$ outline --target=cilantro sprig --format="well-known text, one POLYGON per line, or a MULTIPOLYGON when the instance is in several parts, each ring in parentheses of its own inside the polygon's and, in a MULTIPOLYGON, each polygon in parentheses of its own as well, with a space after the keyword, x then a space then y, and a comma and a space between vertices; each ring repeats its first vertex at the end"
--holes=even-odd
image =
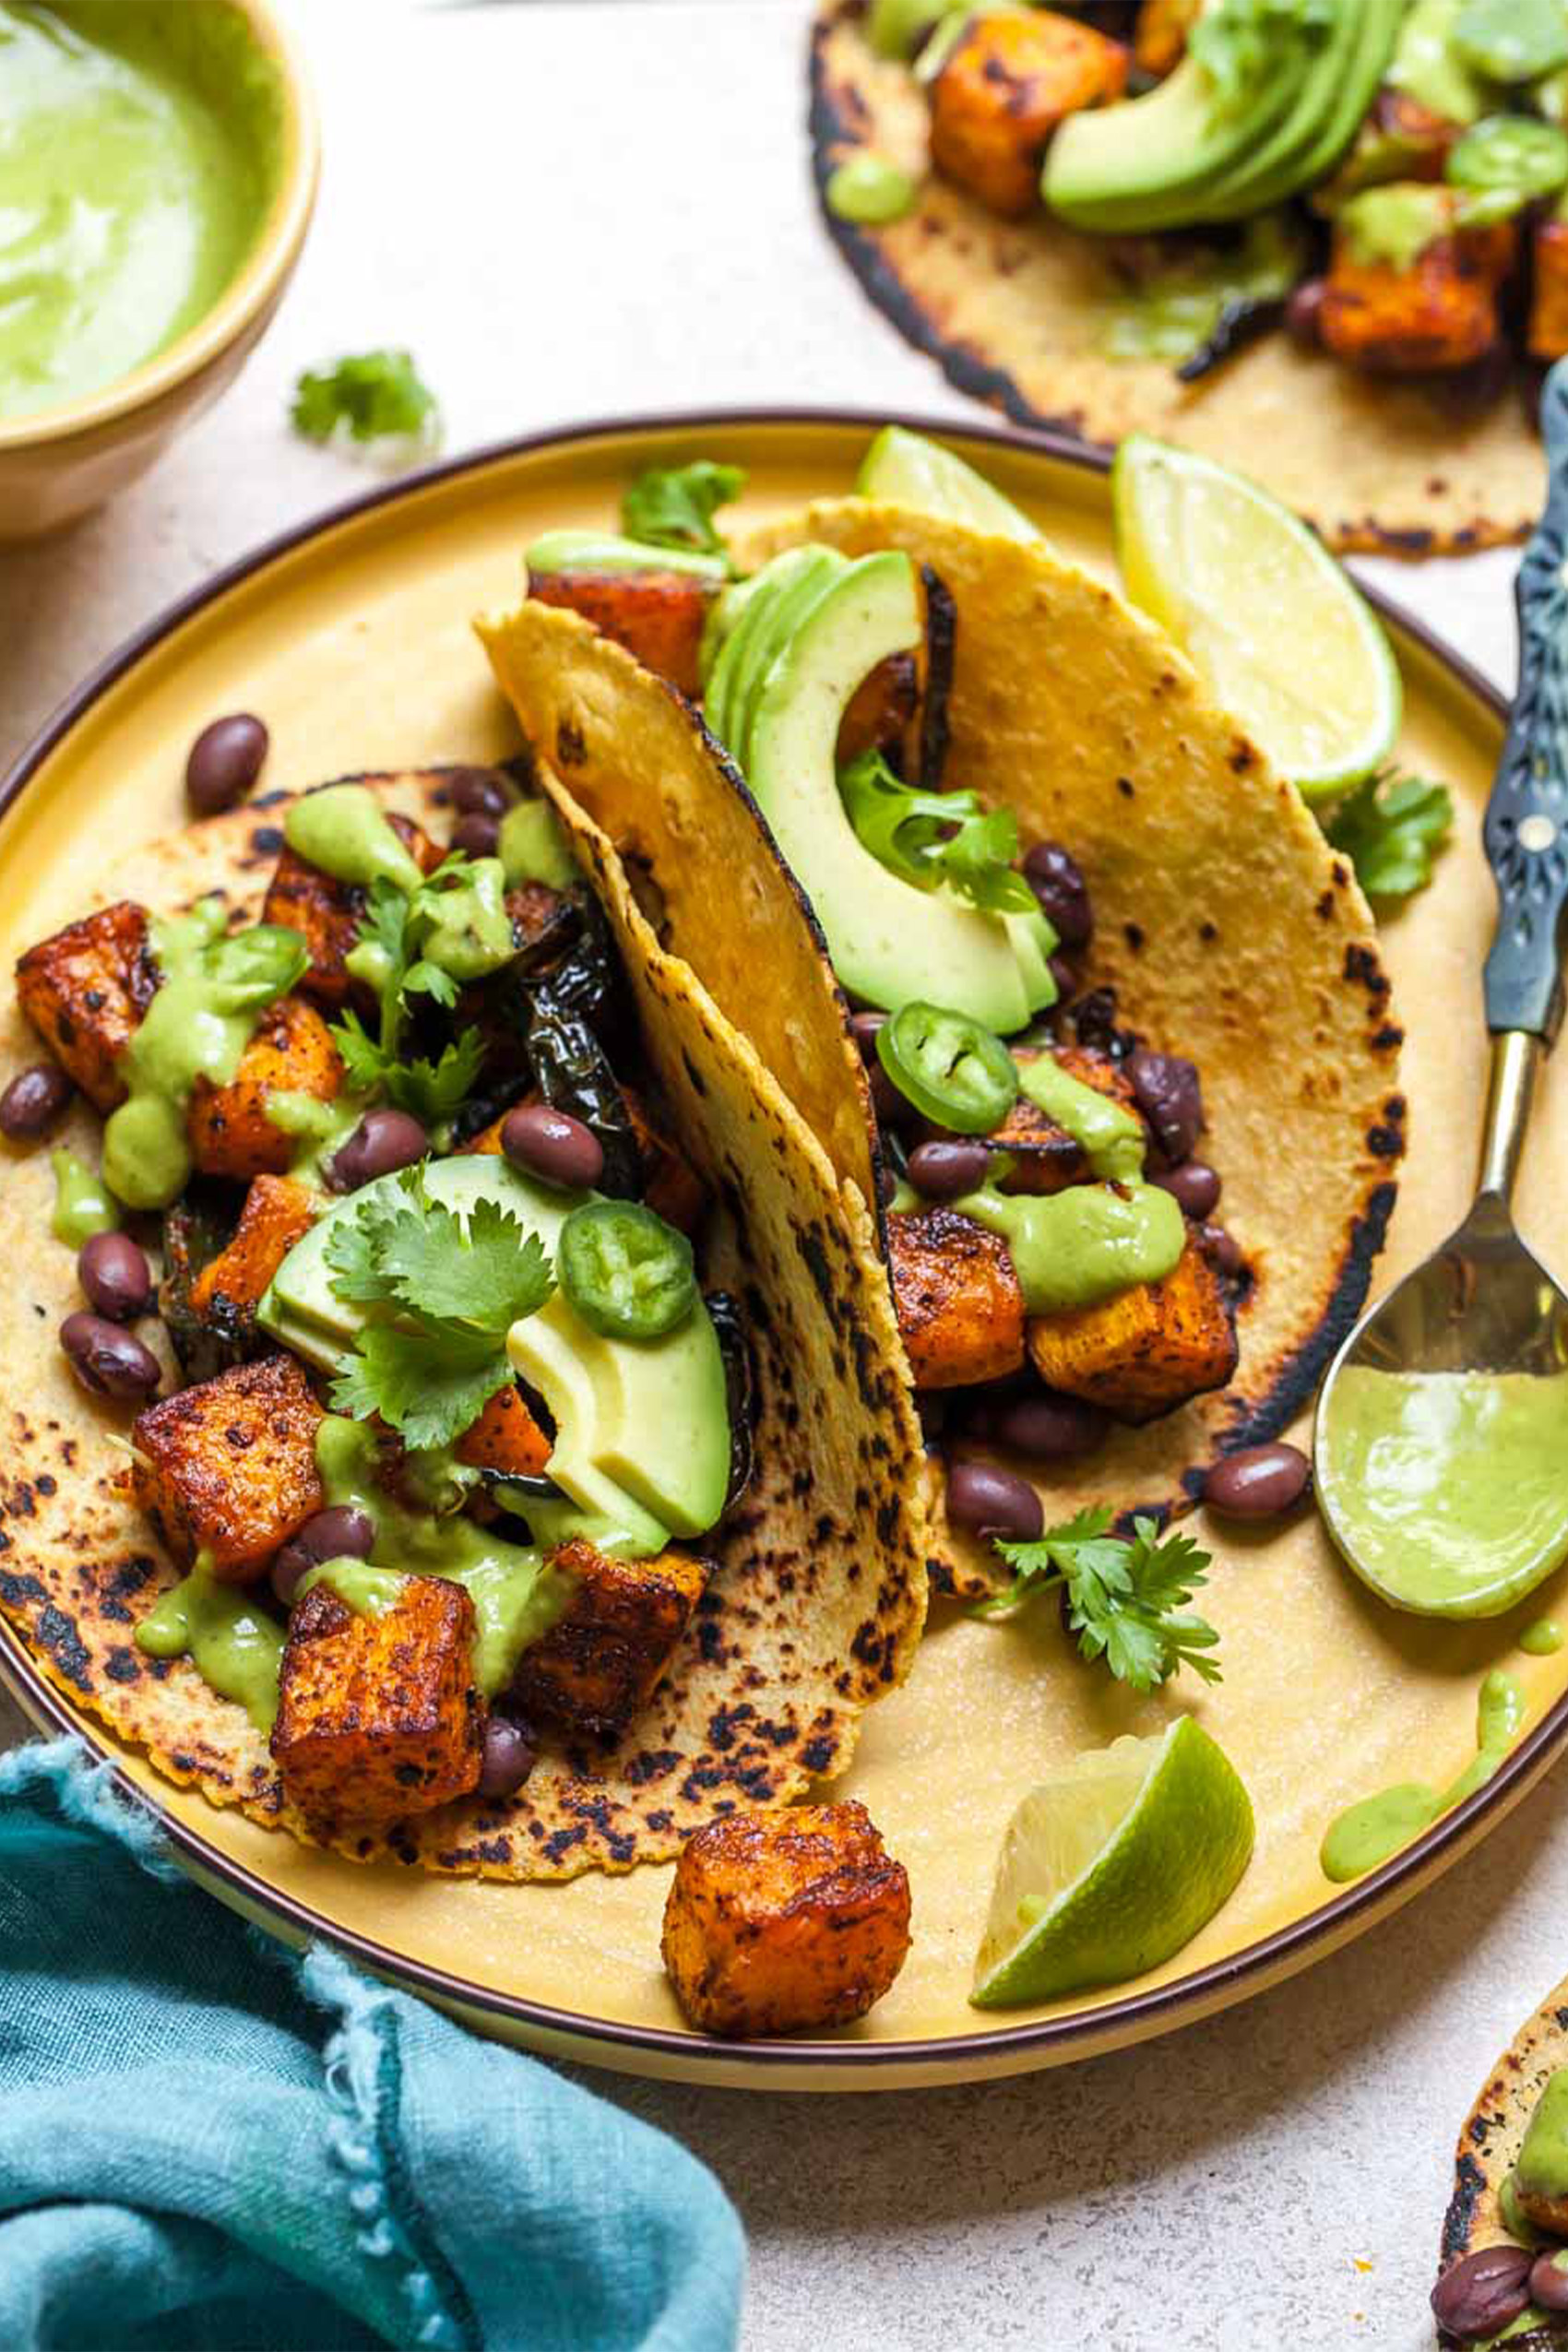
POLYGON ((997 1549, 1014 1573, 1011 1586, 976 1606, 971 1614, 990 1620, 1010 1616, 1026 1604, 1051 1591, 1065 1592, 1069 1624, 1086 1660, 1102 1659, 1114 1678, 1147 1693, 1185 1665, 1210 1684, 1222 1679, 1218 1662, 1206 1654, 1218 1646, 1218 1632, 1202 1618, 1185 1613, 1186 1606, 1205 1582, 1211 1557, 1185 1536, 1164 1537, 1154 1520, 1135 1516, 1131 1538, 1111 1536, 1112 1514, 1104 1508, 1088 1508, 1029 1542, 998 1542, 997 1549))
POLYGON ((330 1287, 340 1299, 372 1310, 331 1386, 333 1408, 361 1420, 377 1415, 417 1450, 449 1445, 478 1416, 491 1397, 513 1378, 505 1341, 511 1324, 545 1305, 556 1287, 553 1271, 538 1234, 526 1232, 511 1211, 492 1201, 479 1200, 465 1221, 425 1191, 422 1167, 404 1170, 386 1196, 363 1198, 355 1215, 339 1218, 327 1241, 330 1287))
POLYGON ((728 545, 713 522, 717 510, 739 498, 748 478, 742 468, 699 459, 681 468, 645 469, 624 493, 622 508, 622 529, 630 538, 649 544, 728 556, 728 545))
POLYGON ((1019 850, 1016 819, 1009 810, 983 811, 973 790, 927 792, 904 783, 891 769, 881 752, 872 747, 843 768, 838 780, 845 807, 859 839, 878 861, 903 878, 929 890, 943 882, 977 908, 994 912, 1028 911, 1037 903, 1029 885, 1015 865, 1019 850))
POLYGON ((381 1094, 431 1128, 453 1118, 477 1079, 484 1058, 483 1041, 476 1028, 466 1027, 445 1046, 438 1060, 402 1057, 400 1049, 412 999, 422 994, 447 1010, 457 1002, 457 987, 450 973, 421 954, 422 945, 441 920, 446 886, 467 861, 457 855, 445 860, 418 889, 407 894, 386 876, 372 884, 349 967, 375 990, 378 1002, 376 1034, 373 1037, 351 1008, 331 1031, 345 1065, 350 1091, 362 1095, 381 1094))
POLYGON ((1328 842, 1348 856, 1367 897, 1388 902, 1406 898, 1430 883, 1433 858, 1450 837, 1455 817, 1454 799, 1446 787, 1423 778, 1384 771, 1367 779, 1324 820, 1328 842))
POLYGON ((439 413, 435 398, 418 374, 410 352, 400 350, 381 350, 343 357, 330 367, 300 374, 290 415, 295 430, 304 438, 325 444, 340 431, 359 444, 402 439, 431 445, 439 437, 439 413))

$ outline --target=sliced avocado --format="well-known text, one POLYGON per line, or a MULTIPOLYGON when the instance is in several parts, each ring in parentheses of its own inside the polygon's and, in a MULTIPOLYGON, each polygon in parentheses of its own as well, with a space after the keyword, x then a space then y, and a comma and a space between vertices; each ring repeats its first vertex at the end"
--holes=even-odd
POLYGON ((757 627, 731 695, 731 719, 734 731, 733 753, 744 771, 749 751, 752 726, 764 689, 777 664, 817 603, 848 569, 849 560, 830 548, 810 550, 819 560, 789 579, 782 579, 761 607, 757 627))
POLYGON ((1302 80, 1298 102, 1277 128, 1274 139, 1248 151, 1235 168, 1211 185, 1204 201, 1204 218, 1214 220, 1242 219, 1281 202, 1298 189, 1312 185, 1330 172, 1369 112, 1391 55, 1406 0, 1360 0, 1356 6, 1342 6, 1318 58, 1302 80))
POLYGON ((963 1012, 1004 1036, 1024 1026, 1039 1002, 1039 973, 1032 962, 1027 975, 1007 921, 964 905, 943 890, 923 891, 891 873, 859 841, 838 790, 835 761, 840 721, 855 689, 882 659, 920 644, 922 620, 914 564, 902 551, 886 551, 847 564, 773 660, 752 716, 743 764, 748 782, 826 933, 836 971, 849 993, 888 1009, 920 996, 963 1012))
POLYGON ((705 695, 705 716, 711 731, 743 767, 745 730, 743 720, 757 686, 779 645, 778 626, 783 615, 803 612, 847 560, 824 547, 807 546, 786 551, 747 584, 754 591, 724 645, 705 695))
POLYGON ((616 534, 565 529, 543 534, 526 549, 524 562, 529 575, 576 571, 593 573, 680 572, 722 581, 729 577, 727 561, 721 556, 637 541, 616 534))
POLYGON ((1032 909, 1004 916, 1033 1014, 1047 1009, 1057 1002, 1059 993, 1049 962, 1059 943, 1056 932, 1041 910, 1032 909))
POLYGON ((938 443, 900 426, 887 425, 874 437, 856 477, 856 494, 869 499, 888 501, 964 523, 980 531, 1025 542, 1039 543, 1043 536, 1033 523, 980 472, 938 443))
POLYGON ((1459 55, 1453 38, 1467 0, 1413 0, 1401 28, 1386 76, 1388 85, 1440 118, 1468 125, 1479 120, 1494 102, 1484 82, 1459 55))

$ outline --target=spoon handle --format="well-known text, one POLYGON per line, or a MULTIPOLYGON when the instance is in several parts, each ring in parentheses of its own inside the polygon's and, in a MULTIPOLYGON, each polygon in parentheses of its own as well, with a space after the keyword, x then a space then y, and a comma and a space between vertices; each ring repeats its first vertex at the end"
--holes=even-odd
POLYGON ((1543 516, 1524 554, 1516 587, 1521 671, 1508 734, 1485 818, 1483 838, 1500 897, 1499 923, 1485 969, 1486 1013, 1491 1032, 1524 1031, 1551 1045, 1563 1013, 1562 921, 1568 897, 1568 360, 1554 365, 1542 390, 1541 426, 1549 470, 1549 493, 1543 516))

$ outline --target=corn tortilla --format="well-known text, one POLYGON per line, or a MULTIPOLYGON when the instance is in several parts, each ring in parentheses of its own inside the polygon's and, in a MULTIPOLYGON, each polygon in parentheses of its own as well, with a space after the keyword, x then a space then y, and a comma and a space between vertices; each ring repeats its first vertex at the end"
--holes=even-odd
MULTIPOLYGON (((1464 2257, 1495 2245, 1516 2244, 1503 2216, 1502 2193, 1518 2156, 1538 2098, 1554 2072, 1568 2066, 1568 1980, 1563 1980, 1526 2023, 1498 2061, 1462 2126, 1455 2153, 1455 2190, 1443 2219, 1439 2266, 1444 2272, 1464 2257)), ((1568 2317, 1509 2340, 1522 2352, 1543 2352, 1568 2345, 1568 2317)))

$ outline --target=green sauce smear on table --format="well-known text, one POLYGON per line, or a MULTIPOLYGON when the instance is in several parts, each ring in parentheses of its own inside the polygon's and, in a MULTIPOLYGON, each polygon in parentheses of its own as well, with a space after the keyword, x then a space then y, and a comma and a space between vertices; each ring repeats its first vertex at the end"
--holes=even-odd
POLYGON ((1334 1883, 1347 1883, 1381 1865, 1447 1812, 1483 1787, 1497 1771, 1523 1728, 1527 1705, 1522 1689, 1511 1676, 1495 1669, 1485 1677, 1478 1701, 1477 1757, 1448 1788, 1440 1793, 1423 1784, 1401 1783, 1349 1807, 1332 1822, 1323 1840, 1319 1859, 1324 1875, 1334 1883))
POLYGON ((279 77, 235 7, 130 0, 0 0, 0 418, 23 416, 81 398, 129 374, 168 347, 210 310, 247 257, 278 184, 282 105, 279 77))

